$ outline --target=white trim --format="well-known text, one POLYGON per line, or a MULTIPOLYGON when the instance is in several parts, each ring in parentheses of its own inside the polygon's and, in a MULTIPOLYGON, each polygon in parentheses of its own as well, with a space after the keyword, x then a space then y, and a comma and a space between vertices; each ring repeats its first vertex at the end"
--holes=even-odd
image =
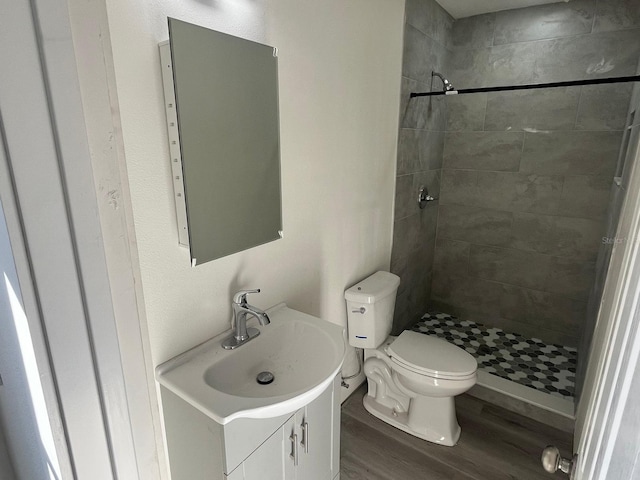
POLYGON ((614 478, 609 476, 610 468, 620 468, 622 463, 629 460, 617 455, 613 447, 624 438, 620 437, 623 416, 629 395, 629 390, 637 368, 640 345, 639 317, 638 312, 640 296, 640 184, 640 149, 637 149, 635 158, 617 232, 617 238, 624 238, 623 242, 614 246, 593 340, 583 395, 578 409, 576 438, 578 458, 576 468, 576 479, 587 480, 614 478))
MULTIPOLYGON (((12 67, 0 70, 0 104, 6 136, 8 158, 1 165, 0 197, 12 206, 14 194, 18 201, 7 222, 10 232, 19 277, 30 322, 43 323, 62 416, 56 417, 55 398, 48 399, 54 422, 59 418, 58 443, 64 445, 65 434, 69 453, 64 479, 160 478, 148 375, 142 352, 144 335, 138 322, 139 290, 136 286, 135 249, 130 249, 127 235, 130 221, 124 208, 110 216, 104 200, 98 205, 78 80, 78 73, 66 0, 17 0, 1 4, 0 54, 4 64, 12 67), (100 221, 105 222, 109 234, 102 236, 100 221)), ((99 168, 101 173, 111 167, 120 175, 121 163, 113 162, 99 168)), ((40 358, 48 355, 40 349, 40 358)), ((111 110, 107 109, 112 126, 111 110)))
POLYGON ((573 399, 565 399, 539 391, 513 381, 502 378, 479 369, 477 372, 477 385, 487 388, 523 402, 557 414, 572 420, 575 420, 574 404, 573 399))

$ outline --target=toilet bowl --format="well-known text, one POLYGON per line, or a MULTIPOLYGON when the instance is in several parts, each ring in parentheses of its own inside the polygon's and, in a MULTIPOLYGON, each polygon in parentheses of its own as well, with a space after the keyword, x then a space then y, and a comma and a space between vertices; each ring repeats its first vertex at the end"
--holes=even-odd
POLYGON ((387 272, 378 272, 345 291, 349 324, 349 340, 352 345, 364 349, 364 371, 368 384, 368 391, 363 400, 364 406, 369 413, 406 432, 423 439, 443 445, 452 446, 458 442, 461 430, 456 419, 454 397, 467 391, 476 383, 477 363, 473 356, 462 349, 441 339, 412 331, 405 331, 397 337, 389 336, 399 278, 387 272))

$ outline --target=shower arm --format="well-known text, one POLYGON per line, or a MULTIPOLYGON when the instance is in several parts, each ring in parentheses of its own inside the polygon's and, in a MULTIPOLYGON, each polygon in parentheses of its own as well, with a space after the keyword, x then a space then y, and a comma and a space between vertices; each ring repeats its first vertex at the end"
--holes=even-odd
POLYGON ((432 72, 432 77, 437 76, 442 81, 443 85, 443 90, 441 94, 446 94, 446 92, 450 92, 455 90, 454 86, 440 73, 433 71, 432 72))

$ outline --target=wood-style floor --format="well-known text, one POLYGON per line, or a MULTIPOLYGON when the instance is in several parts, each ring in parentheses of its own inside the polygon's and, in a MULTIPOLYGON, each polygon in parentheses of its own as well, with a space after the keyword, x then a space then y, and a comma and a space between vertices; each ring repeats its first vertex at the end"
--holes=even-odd
POLYGON ((467 395, 456 398, 458 420, 463 432, 458 445, 451 447, 440 446, 414 437, 385 423, 366 412, 361 401, 366 391, 366 383, 356 391, 342 406, 341 441, 341 480, 549 480, 554 477, 543 470, 540 461, 541 451, 549 444, 555 444, 565 457, 570 456, 572 439, 570 434, 539 423, 467 395))

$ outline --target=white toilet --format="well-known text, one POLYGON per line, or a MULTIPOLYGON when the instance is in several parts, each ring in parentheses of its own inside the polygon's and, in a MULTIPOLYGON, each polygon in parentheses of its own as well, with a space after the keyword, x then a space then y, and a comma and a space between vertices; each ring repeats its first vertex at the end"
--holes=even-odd
POLYGON ((349 342, 352 346, 364 349, 364 371, 368 381, 368 393, 364 398, 364 406, 368 412, 388 423, 410 434, 435 443, 452 446, 457 443, 461 431, 456 418, 454 397, 470 389, 476 382, 477 361, 469 353, 441 339, 412 331, 405 331, 397 337, 389 336, 391 330, 397 290, 400 282, 399 277, 391 273, 379 271, 345 291, 345 297, 347 305, 349 342))

